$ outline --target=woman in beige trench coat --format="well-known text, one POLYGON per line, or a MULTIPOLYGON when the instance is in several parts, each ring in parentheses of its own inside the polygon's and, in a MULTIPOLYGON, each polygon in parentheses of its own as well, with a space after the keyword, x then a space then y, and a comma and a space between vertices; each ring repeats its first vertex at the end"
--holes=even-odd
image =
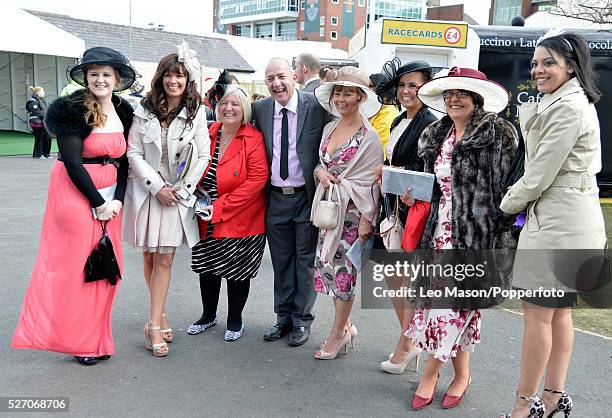
MULTIPOLYGON (((543 250, 605 249, 606 245, 604 221, 598 198, 598 189, 595 176, 601 169, 601 151, 599 123, 594 104, 600 97, 586 42, 578 35, 567 33, 550 35, 545 35, 537 44, 531 64, 531 75, 543 96, 539 103, 529 103, 520 107, 520 121, 526 147, 525 172, 522 178, 508 190, 501 204, 501 211, 508 213, 527 212, 526 221, 520 236, 513 274, 513 286, 522 289, 555 288, 568 291, 573 288, 561 284, 554 274, 559 272, 558 258, 552 257, 553 263, 543 261, 543 250)), ((549 417, 559 412, 569 415, 573 402, 565 391, 565 382, 573 344, 573 326, 570 307, 576 304, 576 293, 566 293, 564 297, 550 298, 535 297, 523 299, 525 325, 520 375, 515 405, 511 417, 549 417), (545 371, 544 391, 541 398, 535 394, 545 371)))

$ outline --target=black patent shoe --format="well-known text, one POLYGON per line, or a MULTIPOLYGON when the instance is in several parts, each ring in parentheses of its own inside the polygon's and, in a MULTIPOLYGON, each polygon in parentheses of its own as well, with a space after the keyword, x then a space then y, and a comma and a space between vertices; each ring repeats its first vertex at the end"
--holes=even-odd
POLYGON ((98 358, 96 357, 84 357, 74 356, 75 358, 81 365, 90 366, 94 365, 98 363, 98 358))
POLYGON ((265 333, 263 337, 265 341, 276 341, 282 338, 291 332, 292 328, 290 325, 286 325, 277 323, 265 333))
POLYGON ((293 327, 293 330, 289 336, 288 342, 289 346, 295 347, 303 345, 309 338, 310 334, 309 328, 302 326, 297 327, 293 327))
POLYGON ((555 394, 560 394, 561 396, 557 402, 556 408, 547 415, 546 418, 552 417, 559 412, 563 413, 566 418, 568 418, 571 412, 573 406, 573 402, 572 400, 565 391, 557 391, 545 388, 544 391, 555 394))

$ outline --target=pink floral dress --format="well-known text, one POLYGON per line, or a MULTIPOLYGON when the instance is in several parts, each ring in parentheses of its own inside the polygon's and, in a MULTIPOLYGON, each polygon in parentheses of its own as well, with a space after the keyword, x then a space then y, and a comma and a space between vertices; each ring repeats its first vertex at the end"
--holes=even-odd
MULTIPOLYGON (((358 227, 360 214, 353 202, 349 200, 345 217, 339 246, 334 258, 330 260, 321 258, 321 252, 327 230, 320 230, 316 252, 314 268, 314 287, 317 292, 325 294, 332 294, 334 298, 345 301, 352 300, 357 279, 357 272, 355 268, 345 255, 358 238, 358 227)), ((321 145, 324 166, 334 177, 338 177, 347 167, 349 163, 355 155, 367 131, 365 126, 360 129, 345 143, 337 148, 331 156, 327 154, 327 148, 330 141, 330 136, 324 139, 321 145)))
MULTIPOLYGON (((480 333, 481 315, 479 310, 437 309, 429 309, 427 300, 423 302, 417 307, 406 336, 414 340, 418 346, 439 360, 444 361, 456 356, 458 351, 474 351, 474 345, 480 342, 480 333)), ((449 136, 444 142, 434 164, 434 172, 442 194, 439 204, 438 219, 431 245, 436 249, 452 249, 452 205, 451 182, 451 168, 452 154, 456 141, 454 127, 449 136)))

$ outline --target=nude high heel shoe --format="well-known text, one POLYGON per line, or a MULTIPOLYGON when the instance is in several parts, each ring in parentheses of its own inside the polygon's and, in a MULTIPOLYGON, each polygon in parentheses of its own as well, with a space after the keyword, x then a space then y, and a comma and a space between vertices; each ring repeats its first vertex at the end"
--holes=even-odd
POLYGON ((169 348, 166 342, 152 344, 151 332, 160 332, 160 326, 153 326, 147 322, 144 329, 145 337, 145 348, 152 351, 152 352, 155 357, 163 357, 167 356, 169 352, 169 348))
MULTIPOLYGON (((173 340, 174 335, 173 333, 173 329, 170 327, 166 329, 160 329, 160 331, 162 335, 162 337, 166 343, 171 343, 173 340)), ((166 314, 164 313, 163 312, 162 317, 166 318, 166 314)))
POLYGON ((318 358, 315 354, 315 358, 321 360, 331 360, 336 358, 340 350, 344 348, 344 354, 347 355, 348 353, 348 346, 351 342, 351 337, 349 333, 345 332, 343 339, 343 341, 340 345, 336 351, 330 352, 326 352, 322 347, 319 351, 319 355, 318 358))
POLYGON ((407 356, 403 362, 396 364, 391 362, 392 354, 388 360, 380 363, 381 369, 386 372, 392 374, 403 374, 411 360, 415 359, 415 364, 414 371, 418 372, 421 349, 414 344, 407 356))

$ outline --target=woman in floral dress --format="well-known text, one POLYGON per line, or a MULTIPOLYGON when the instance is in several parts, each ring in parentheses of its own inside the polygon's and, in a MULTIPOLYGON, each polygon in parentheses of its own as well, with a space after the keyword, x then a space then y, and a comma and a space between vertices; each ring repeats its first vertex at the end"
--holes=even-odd
POLYGON ((381 108, 375 93, 367 87, 368 79, 366 74, 354 67, 344 67, 337 71, 336 81, 322 85, 315 90, 315 95, 322 106, 339 118, 324 127, 319 155, 321 163, 314 169, 318 183, 312 207, 311 219, 315 214, 319 203, 333 182, 337 187, 334 198, 339 204, 339 219, 334 229, 321 229, 315 256, 314 283, 316 292, 333 295, 336 314, 330 335, 315 354, 316 359, 334 359, 340 349, 345 348, 355 339, 356 329, 349 321, 357 278, 357 271, 345 254, 358 238, 362 243, 371 235, 371 229, 376 213, 378 190, 371 191, 376 179, 375 169, 383 160, 383 151, 378 135, 367 120, 381 108))
MULTIPOLYGON (((431 209, 419 247, 440 250, 460 249, 482 250, 495 248, 498 237, 498 209, 503 193, 501 185, 510 167, 517 145, 517 133, 511 124, 496 114, 507 106, 508 96, 506 90, 479 71, 465 68, 454 68, 443 72, 420 88, 418 92, 419 99, 429 107, 447 113, 443 118, 426 128, 419 141, 419 154, 424 160, 424 171, 435 174, 436 182, 431 202, 431 209)), ((470 383, 469 354, 480 341, 481 312, 477 309, 437 308, 431 299, 420 300, 406 335, 430 355, 417 390, 412 399, 412 408, 416 410, 424 408, 433 402, 441 367, 451 358, 454 370, 454 379, 441 401, 444 409, 458 406, 470 383)), ((435 280, 431 284, 435 288, 442 285, 435 280)), ((409 196, 403 196, 406 203, 411 204, 409 196)))

